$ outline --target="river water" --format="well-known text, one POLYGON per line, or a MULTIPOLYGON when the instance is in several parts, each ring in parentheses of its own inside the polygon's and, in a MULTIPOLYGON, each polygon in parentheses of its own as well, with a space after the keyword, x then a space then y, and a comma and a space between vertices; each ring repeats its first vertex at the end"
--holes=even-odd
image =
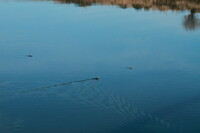
POLYGON ((193 3, 195 9, 188 7, 186 1, 185 9, 181 9, 177 6, 166 4, 163 2, 151 6, 147 3, 138 5, 131 0, 122 2, 101 0, 97 1, 81 0, 64 1, 64 0, 53 1, 25 0, 0 0, 0 132, 3 133, 200 133, 200 34, 200 16, 198 12, 199 3, 193 3))

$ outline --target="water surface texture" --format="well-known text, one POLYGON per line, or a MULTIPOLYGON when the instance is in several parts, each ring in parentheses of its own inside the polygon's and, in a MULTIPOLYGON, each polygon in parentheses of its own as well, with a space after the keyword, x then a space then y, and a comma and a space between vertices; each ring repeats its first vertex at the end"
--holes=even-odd
POLYGON ((0 133, 200 133, 200 13, 200 0, 194 0, 80 0, 0 0, 0 133))

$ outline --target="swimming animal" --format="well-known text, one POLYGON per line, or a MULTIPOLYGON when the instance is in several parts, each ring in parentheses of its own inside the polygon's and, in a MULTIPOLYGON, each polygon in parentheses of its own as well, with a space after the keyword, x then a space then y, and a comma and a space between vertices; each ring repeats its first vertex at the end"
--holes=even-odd
POLYGON ((34 57, 30 54, 28 55, 26 56, 28 57, 34 57))

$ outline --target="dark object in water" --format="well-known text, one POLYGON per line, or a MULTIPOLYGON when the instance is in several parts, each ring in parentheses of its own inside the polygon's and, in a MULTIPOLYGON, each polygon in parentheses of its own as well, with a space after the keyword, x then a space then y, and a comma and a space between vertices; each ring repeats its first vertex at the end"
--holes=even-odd
POLYGON ((34 57, 30 54, 28 55, 26 56, 28 57, 34 57))
POLYGON ((128 67, 128 69, 133 69, 133 67, 128 67))
POLYGON ((61 84, 60 85, 73 83, 80 82, 82 82, 90 80, 99 80, 101 78, 97 77, 96 78, 92 78, 83 80, 76 81, 68 82, 61 84))
POLYGON ((96 80, 99 80, 101 78, 97 77, 92 79, 96 80))

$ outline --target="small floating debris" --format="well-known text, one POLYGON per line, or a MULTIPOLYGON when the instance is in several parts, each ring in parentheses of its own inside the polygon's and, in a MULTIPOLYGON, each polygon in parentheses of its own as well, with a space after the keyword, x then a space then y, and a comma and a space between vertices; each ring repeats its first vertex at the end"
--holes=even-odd
POLYGON ((30 54, 28 55, 26 56, 28 57, 34 57, 30 54))
POLYGON ((128 67, 128 69, 135 69, 132 67, 128 67))

